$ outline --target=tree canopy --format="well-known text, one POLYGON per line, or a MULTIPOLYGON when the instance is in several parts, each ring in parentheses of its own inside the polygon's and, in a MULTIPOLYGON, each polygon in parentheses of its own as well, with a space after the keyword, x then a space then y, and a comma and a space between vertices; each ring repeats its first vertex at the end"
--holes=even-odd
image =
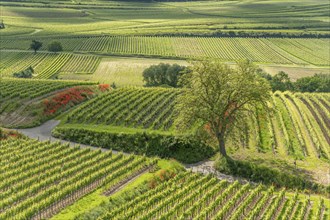
POLYGON ((294 84, 297 91, 304 92, 330 92, 330 74, 315 74, 314 76, 308 77, 304 77, 297 80, 294 84))
POLYGON ((281 71, 276 74, 273 76, 269 75, 271 74, 266 73, 260 69, 258 69, 258 75, 259 75, 269 81, 273 91, 285 91, 308 92, 330 92, 330 74, 316 74, 313 76, 299 78, 296 82, 291 81, 291 80, 286 72, 281 71))
POLYGON ((181 78, 181 82, 184 87, 184 92, 179 97, 176 109, 179 115, 176 121, 176 125, 179 130, 185 130, 193 123, 197 121, 209 128, 210 132, 217 140, 221 155, 227 156, 225 145, 226 138, 236 126, 238 128, 240 123, 245 120, 248 115, 252 115, 253 109, 260 106, 268 107, 267 103, 271 97, 271 90, 268 82, 257 74, 257 67, 248 61, 238 62, 236 67, 232 67, 215 60, 205 60, 192 63, 191 72, 188 74, 184 74, 181 78))
POLYGON ((32 43, 30 45, 30 49, 33 49, 35 53, 41 48, 43 44, 41 44, 43 43, 35 40, 32 40, 32 43))
POLYGON ((63 51, 63 49, 61 43, 57 41, 55 41, 51 42, 48 46, 48 51, 53 52, 58 52, 63 51))
POLYGON ((146 83, 145 86, 160 86, 167 85, 173 87, 177 87, 178 85, 178 80, 179 78, 183 73, 186 69, 186 67, 185 66, 181 66, 177 64, 173 64, 173 65, 161 63, 157 65, 152 65, 148 68, 144 70, 143 75, 143 79, 146 83))

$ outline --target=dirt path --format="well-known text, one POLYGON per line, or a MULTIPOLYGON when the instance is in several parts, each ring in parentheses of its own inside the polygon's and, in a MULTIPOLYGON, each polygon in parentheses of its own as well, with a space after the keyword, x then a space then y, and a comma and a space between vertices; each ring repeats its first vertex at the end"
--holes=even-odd
MULTIPOLYGON (((50 120, 45 123, 37 127, 25 129, 16 129, 20 132, 30 138, 37 139, 41 141, 49 141, 53 142, 60 141, 61 143, 68 144, 71 146, 75 146, 79 145, 83 148, 100 149, 103 151, 108 151, 108 149, 76 143, 71 141, 68 141, 52 137, 51 132, 60 122, 59 120, 50 120)), ((204 174, 204 175, 211 174, 220 179, 225 179, 229 181, 229 182, 233 182, 237 180, 242 183, 250 182, 245 179, 235 177, 221 173, 215 170, 214 166, 214 161, 204 161, 198 163, 192 164, 188 164, 184 165, 187 170, 194 172, 198 172, 204 174)), ((119 153, 116 151, 112 150, 113 153, 119 153)))
MULTIPOLYGON (((51 131, 61 122, 58 120, 50 120, 37 127, 24 129, 17 129, 17 131, 18 131, 32 139, 37 139, 41 141, 46 141, 48 140, 52 142, 56 142, 59 141, 64 144, 68 144, 71 146, 75 146, 79 145, 83 148, 91 148, 97 150, 95 149, 100 149, 103 151, 108 151, 109 149, 102 148, 86 145, 60 139, 52 137, 51 131)), ((117 153, 117 151, 113 151, 113 153, 117 153)))
POLYGON ((222 179, 226 180, 230 182, 238 181, 243 184, 248 183, 252 184, 256 184, 257 183, 251 182, 243 178, 240 178, 229 175, 224 174, 218 171, 214 168, 214 161, 204 161, 198 163, 185 165, 186 170, 189 170, 193 172, 196 172, 204 174, 204 175, 211 174, 218 178, 222 180, 222 179))
POLYGON ((36 29, 31 33, 28 35, 34 35, 44 30, 40 29, 36 29))

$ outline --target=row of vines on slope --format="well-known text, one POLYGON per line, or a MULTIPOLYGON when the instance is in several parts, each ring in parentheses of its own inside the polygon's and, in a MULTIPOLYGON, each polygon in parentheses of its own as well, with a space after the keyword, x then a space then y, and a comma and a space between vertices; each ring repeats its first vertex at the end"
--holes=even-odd
POLYGON ((101 59, 99 56, 85 55, 72 54, 66 53, 43 53, 41 52, 36 54, 28 52, 9 52, 1 51, 0 69, 2 76, 12 76, 13 73, 21 71, 31 66, 34 70, 34 78, 46 79, 54 77, 57 73, 71 73, 86 74, 90 74, 94 73, 101 59))
MULTIPOLYGON (((257 120, 247 119, 244 134, 239 135, 242 140, 242 145, 253 149, 257 148, 258 152, 271 152, 277 154, 290 155, 296 159, 302 159, 306 157, 330 159, 330 139, 329 100, 327 94, 309 94, 284 92, 286 93, 275 92, 269 105, 274 109, 273 114, 269 114, 261 108, 257 109, 257 120)), ((175 110, 176 98, 180 93, 180 89, 146 88, 123 88, 100 96, 88 102, 76 109, 68 115, 66 124, 104 125, 159 130, 171 130, 175 131, 174 122, 176 114, 175 110)))
POLYGON ((0 147, 1 163, 0 188, 1 192, 0 199, 0 219, 42 219, 50 217, 67 205, 72 203, 88 193, 98 188, 103 188, 103 190, 107 190, 121 181, 142 170, 155 164, 156 160, 138 156, 131 155, 127 156, 120 154, 113 155, 111 151, 103 152, 100 150, 82 149, 78 147, 71 147, 59 143, 39 142, 35 140, 23 139, 7 140, 1 141, 0 147))
POLYGON ((98 124, 142 128, 162 129, 167 130, 171 128, 174 120, 173 113, 175 102, 175 98, 180 92, 180 90, 174 89, 168 89, 127 88, 123 89, 119 89, 107 94, 105 94, 96 98, 76 109, 68 116, 68 123, 87 124, 98 124))
MULTIPOLYGON (((266 63, 291 64, 312 64, 322 66, 329 66, 330 55, 328 52, 330 48, 327 40, 317 39, 300 39, 278 38, 235 38, 225 37, 221 38, 211 37, 167 37, 145 36, 103 36, 99 37, 81 37, 57 39, 57 41, 62 42, 65 51, 72 51, 95 52, 120 55, 135 55, 190 58, 203 57, 217 58, 226 61, 231 61, 244 59, 248 59, 255 62, 266 63)), ((11 42, 6 40, 3 47, 5 49, 28 49, 29 41, 25 39, 18 41, 22 43, 16 43, 16 40, 11 42)), ((45 38, 44 41, 47 42, 52 39, 45 38)))
POLYGON ((190 173, 180 173, 172 179, 134 198, 130 201, 122 205, 100 215, 97 220, 110 219, 202 219, 213 219, 217 220, 226 219, 297 219, 326 219, 328 214, 322 199, 317 202, 312 202, 309 198, 301 197, 297 193, 292 197, 287 196, 287 192, 284 188, 280 192, 276 192, 272 187, 266 191, 261 185, 255 186, 248 184, 242 185, 237 182, 230 183, 224 180, 220 181, 213 177, 190 173))

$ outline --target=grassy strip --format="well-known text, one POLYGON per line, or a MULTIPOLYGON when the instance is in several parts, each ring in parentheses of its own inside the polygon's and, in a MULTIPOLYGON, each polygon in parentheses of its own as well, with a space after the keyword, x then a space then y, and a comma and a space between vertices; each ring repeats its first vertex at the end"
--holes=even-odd
POLYGON ((138 187, 145 184, 145 183, 153 178, 156 173, 156 175, 163 170, 167 170, 174 171, 183 169, 181 165, 177 162, 173 160, 159 160, 158 163, 159 170, 154 173, 146 173, 140 176, 136 179, 127 185, 121 190, 115 193, 109 197, 102 195, 102 189, 99 189, 82 198, 73 204, 67 207, 58 214, 51 218, 53 220, 66 220, 75 219, 76 217, 85 213, 91 212, 96 209, 110 200, 118 200, 126 193, 137 188, 138 187))

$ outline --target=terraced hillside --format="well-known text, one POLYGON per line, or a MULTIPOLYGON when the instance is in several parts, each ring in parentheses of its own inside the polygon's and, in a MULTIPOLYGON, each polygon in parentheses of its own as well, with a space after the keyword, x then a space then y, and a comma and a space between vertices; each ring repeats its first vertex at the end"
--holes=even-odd
MULTIPOLYGON (((274 114, 269 114, 260 109, 256 112, 258 116, 258 120, 247 119, 245 124, 246 132, 240 134, 241 140, 240 145, 261 152, 287 156, 298 159, 309 158, 319 158, 330 159, 330 116, 329 105, 330 100, 328 94, 291 93, 287 92, 283 93, 277 92, 274 93, 272 103, 268 103, 274 108, 274 114)), ((123 128, 133 128, 139 130, 144 129, 162 131, 170 130, 172 132, 176 132, 173 124, 175 117, 175 99, 180 93, 180 89, 130 88, 128 89, 120 89, 98 97, 84 104, 70 113, 67 118, 67 122, 63 126, 78 130, 83 127, 92 129, 96 129, 95 125, 100 128, 112 130, 112 127, 123 128)))
POLYGON ((80 198, 97 189, 101 189, 105 192, 112 189, 122 181, 130 178, 138 173, 155 164, 156 160, 146 158, 132 155, 126 156, 122 154, 114 154, 110 151, 104 152, 100 150, 82 149, 78 147, 71 147, 57 143, 39 142, 35 140, 26 139, 8 140, 0 140, 1 163, 0 186, 1 193, 0 198, 0 219, 43 219, 51 217, 65 207, 75 202, 80 198))

